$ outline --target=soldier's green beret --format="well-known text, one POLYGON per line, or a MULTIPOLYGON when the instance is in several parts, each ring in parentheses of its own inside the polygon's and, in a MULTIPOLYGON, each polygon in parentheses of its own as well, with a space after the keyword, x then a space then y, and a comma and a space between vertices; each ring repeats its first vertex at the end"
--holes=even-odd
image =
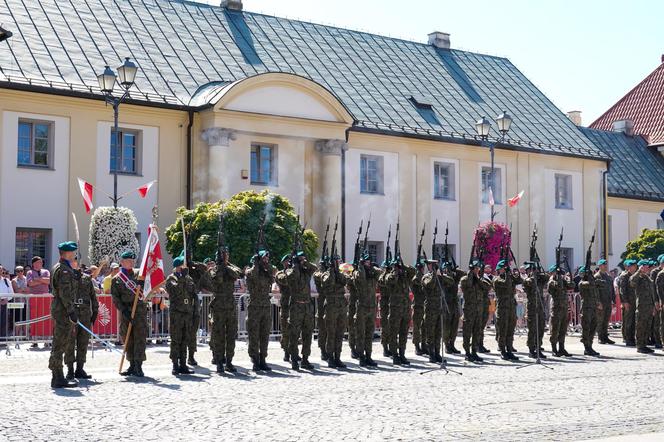
POLYGON ((173 259, 173 267, 178 267, 183 265, 184 263, 184 257, 180 256, 177 257, 173 259))
POLYGON ((302 251, 298 251, 300 252, 297 252, 296 256, 299 257, 306 257, 305 253, 302 251))
POLYGON ((607 264, 607 260, 605 259, 600 259, 597 263, 597 265, 603 265, 607 264))
POLYGON ((382 260, 381 267, 387 267, 391 266, 391 261, 384 260, 383 262, 382 260))
POLYGON ((664 254, 660 255, 659 254, 658 261, 660 264, 663 263, 664 263, 664 254))
POLYGON ((126 251, 121 254, 121 259, 136 259, 136 255, 134 252, 130 251, 126 251))
POLYGON ((482 263, 478 260, 473 260, 470 264, 469 268, 477 268, 482 267, 482 263))
POLYGON ((61 251, 65 252, 76 251, 78 248, 77 243, 73 241, 66 241, 59 244, 58 245, 58 249, 61 251))
POLYGON ((552 273, 557 271, 558 269, 556 264, 552 264, 548 269, 548 272, 552 273))
POLYGON ((258 255, 261 259, 262 258, 266 256, 269 256, 269 251, 265 250, 259 250, 258 255))
POLYGON ((361 256, 360 260, 363 261, 367 261, 371 259, 370 254, 368 253, 363 253, 361 256))
POLYGON ((211 258, 208 257, 204 259, 203 264, 207 265, 209 263, 213 261, 211 258))
POLYGON ((505 265, 507 264, 505 260, 500 260, 496 265, 496 270, 499 270, 507 266, 505 265))
POLYGON ((534 263, 529 261, 525 261, 523 264, 523 265, 525 269, 529 269, 533 267, 534 267, 534 263))
POLYGON ((284 261, 289 260, 291 256, 288 254, 287 254, 283 256, 280 261, 281 262, 283 263, 284 261))
POLYGON ((642 259, 636 264, 639 266, 648 266, 650 265, 650 261, 646 259, 642 259))
POLYGON ((447 269, 445 268, 451 267, 451 263, 446 261, 442 263, 441 266, 442 269, 447 269))
POLYGON ((580 274, 581 273, 585 273, 586 272, 586 268, 584 264, 583 266, 580 266, 578 270, 580 274))
POLYGON ((651 266, 655 266, 657 265, 657 261, 653 259, 649 260, 649 265, 651 266))
POLYGON ((626 259, 625 261, 624 259, 623 265, 627 267, 630 266, 635 265, 637 263, 636 260, 632 259, 626 259))

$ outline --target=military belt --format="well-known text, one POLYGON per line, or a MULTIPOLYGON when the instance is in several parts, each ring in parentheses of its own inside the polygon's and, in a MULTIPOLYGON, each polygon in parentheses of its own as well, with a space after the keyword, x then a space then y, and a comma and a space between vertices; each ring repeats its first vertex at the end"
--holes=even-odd
POLYGON ((184 304, 187 305, 189 304, 189 299, 187 298, 184 299, 184 304))

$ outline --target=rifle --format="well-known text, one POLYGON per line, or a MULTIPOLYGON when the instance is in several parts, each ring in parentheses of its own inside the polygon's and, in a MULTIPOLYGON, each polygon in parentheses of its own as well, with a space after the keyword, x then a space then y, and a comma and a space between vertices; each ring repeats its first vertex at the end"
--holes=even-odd
POLYGON ((396 231, 395 234, 395 242, 394 249, 395 257, 399 266, 403 268, 403 262, 400 251, 400 240, 399 236, 400 228, 400 221, 398 216, 396 231))
POLYGON ((445 262, 451 263, 453 270, 457 270, 457 265, 455 261, 454 255, 449 253, 448 239, 449 229, 449 222, 446 223, 445 236, 444 249, 445 257, 445 262))
POLYGON ((224 212, 223 207, 219 213, 219 222, 217 244, 217 249, 216 264, 220 266, 224 264, 223 254, 228 250, 225 243, 224 226, 224 212))
POLYGON ((362 234, 363 224, 363 220, 361 220, 361 223, 358 230, 356 239, 354 249, 353 267, 356 268, 359 264, 361 252, 360 247, 360 239, 362 234))
POLYGON ((388 230, 388 235, 386 244, 385 255, 385 262, 387 263, 386 267, 391 267, 392 258, 392 254, 390 246, 391 230, 391 225, 390 223, 388 230))
POLYGON ((562 265, 561 246, 563 238, 564 228, 565 227, 561 227, 561 232, 560 232, 558 244, 555 251, 556 257, 556 272, 561 274, 562 270, 562 265))
POLYGON ((423 249, 422 245, 423 237, 425 233, 426 226, 425 222, 421 231, 419 242, 417 250, 417 263, 418 265, 421 258, 421 257, 425 257, 423 258, 426 259, 426 253, 423 249))
POLYGON ((536 267, 536 272, 542 272, 541 262, 536 248, 536 244, 538 236, 537 235, 537 227, 535 223, 531 239, 530 249, 529 251, 530 261, 534 263, 536 267))
POLYGON ((591 262, 592 246, 594 242, 595 238, 596 230, 594 230, 587 250, 586 253, 585 265, 585 269, 584 280, 587 280, 589 275, 591 274, 591 262))
MULTIPOLYGON (((338 228, 338 214, 337 216, 334 228, 332 241, 331 256, 331 261, 335 261, 337 256, 336 243, 336 236, 338 228)), ((333 266, 333 270, 336 274, 339 271, 339 267, 336 265, 333 266)))
POLYGON ((368 233, 370 228, 371 218, 371 213, 370 215, 367 224, 365 232, 365 234, 363 242, 363 253, 367 253, 368 255, 368 233))
POLYGON ((324 271, 329 264, 328 247, 328 237, 330 225, 330 220, 328 217, 328 221, 326 227, 325 233, 324 240, 321 253, 321 265, 323 268, 324 271))
POLYGON ((264 214, 262 214, 260 220, 259 224, 259 228, 257 238, 255 245, 255 254, 257 255, 259 251, 263 247, 265 246, 264 230, 266 218, 264 214))

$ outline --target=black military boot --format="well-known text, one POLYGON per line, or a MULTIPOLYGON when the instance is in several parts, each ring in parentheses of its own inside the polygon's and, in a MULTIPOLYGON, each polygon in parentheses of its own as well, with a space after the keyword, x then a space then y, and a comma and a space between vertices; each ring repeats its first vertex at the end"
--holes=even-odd
POLYGON ((77 386, 77 383, 72 381, 65 379, 62 369, 52 370, 51 388, 72 388, 77 386))
POLYGON ((271 371, 272 371, 271 367, 266 363, 266 359, 265 356, 261 355, 260 358, 260 366, 262 370, 270 372, 271 371))
POLYGON ((135 375, 135 371, 136 369, 135 365, 133 361, 130 361, 129 363, 129 367, 124 371, 120 373, 123 376, 131 376, 135 375))
POLYGON ((503 348, 500 349, 501 359, 509 361, 511 359, 508 352, 503 348))
POLYGON ((564 348, 564 343, 560 343, 559 346, 559 355, 562 356, 567 357, 571 357, 572 355, 566 351, 565 346, 564 348))
POLYGON ((415 344, 415 354, 419 356, 423 355, 424 353, 421 348, 420 344, 415 344))
POLYGON ((224 365, 222 364, 217 364, 216 367, 216 372, 219 374, 224 374, 225 370, 224 369, 224 365))
POLYGON ((461 351, 460 351, 455 347, 453 342, 451 343, 450 344, 450 348, 448 352, 448 353, 453 354, 461 354, 461 351))
POLYGON ((637 350, 638 353, 649 354, 653 353, 655 351, 650 348, 646 346, 642 346, 644 347, 638 347, 637 350))
POLYGON ((506 352, 508 356, 511 361, 517 361, 520 359, 510 351, 506 351, 506 352))
POLYGON ((66 377, 65 375, 66 380, 74 380, 75 378, 73 363, 69 363, 71 364, 67 364, 67 372, 66 377))
POLYGON ((593 346, 589 346, 590 352, 591 352, 591 356, 597 357, 600 356, 600 353, 596 351, 591 347, 593 346))
POLYGON ((290 356, 289 352, 284 350, 284 359, 283 357, 284 362, 289 362, 290 360, 290 356))
POLYGON ((561 355, 558 350, 556 342, 551 344, 552 350, 552 355, 557 356, 561 356, 561 355))
POLYGON ((475 350, 473 350, 472 355, 474 358, 476 362, 482 362, 485 360, 479 356, 475 350))
POLYGON ((588 345, 584 345, 584 355, 589 356, 593 356, 593 352, 590 346, 588 345))
POLYGON ((435 358, 436 362, 440 363, 444 362, 444 360, 440 352, 439 351, 435 351, 435 358))
POLYGON ((232 359, 230 358, 229 358, 225 360, 225 369, 230 372, 233 373, 237 372, 237 370, 232 363, 232 359))
POLYGON ((307 370, 314 370, 314 366, 308 361, 308 357, 303 357, 300 364, 301 368, 307 370))
POLYGON ((383 345, 383 356, 386 357, 392 357, 393 355, 391 351, 390 351, 388 346, 387 345, 383 345))
POLYGON ((611 340, 608 336, 605 340, 606 344, 612 345, 615 344, 615 341, 611 340))
POLYGON ((435 363, 436 362, 437 362, 436 356, 436 352, 432 350, 430 351, 429 352, 429 362, 435 363))
POLYGON ((479 346, 478 347, 478 351, 481 353, 490 353, 490 350, 487 348, 482 344, 479 346))
POLYGON ((329 355, 328 354, 327 363, 329 368, 336 368, 336 363, 334 358, 329 355))
POLYGON ((180 374, 179 364, 177 361, 173 361, 172 364, 173 365, 172 370, 172 375, 177 376, 180 374))
POLYGON ((74 373, 74 377, 78 379, 90 379, 92 376, 89 375, 85 372, 83 363, 77 363, 76 369, 74 373))
POLYGON ((340 353, 335 353, 335 365, 337 369, 342 369, 346 368, 346 365, 341 361, 340 357, 340 353))
POLYGON ((465 356, 465 360, 471 362, 475 362, 475 359, 472 353, 467 350, 466 349, 465 356))
POLYGON ((329 356, 327 352, 321 349, 321 360, 323 361, 327 361, 329 360, 329 356))
POLYGON ((299 367, 298 358, 297 359, 296 355, 292 355, 291 360, 291 366, 293 370, 299 371, 300 365, 299 367))
POLYGON ((393 365, 401 365, 401 360, 399 356, 395 353, 392 358, 393 365))
POLYGON ((193 374, 194 372, 194 370, 190 369, 185 362, 185 358, 180 358, 179 371, 182 374, 193 374))
POLYGON ((367 367, 366 359, 364 355, 360 355, 359 360, 359 366, 362 367, 367 367))
POLYGON ((536 350, 534 349, 530 349, 529 352, 529 356, 534 359, 537 359, 538 356, 536 350))
POLYGON ((378 364, 371 358, 371 354, 370 353, 366 355, 366 362, 369 367, 377 367, 378 364))
POLYGON ((135 371, 134 375, 138 377, 144 377, 144 373, 142 369, 142 361, 138 361, 135 365, 135 371))
POLYGON ((187 361, 188 364, 195 367, 196 366, 198 366, 198 364, 196 360, 194 359, 193 355, 190 355, 187 361))
POLYGON ((255 373, 256 372, 262 371, 261 364, 260 366, 259 359, 256 357, 252 357, 252 362, 253 364, 252 369, 255 373))
POLYGON ((422 355, 429 355, 430 353, 430 346, 426 344, 422 343, 424 344, 421 344, 420 348, 422 355))
POLYGON ((213 356, 211 362, 212 365, 217 365, 217 361, 215 356, 213 356))
POLYGON ((351 349, 351 358, 354 359, 358 359, 360 358, 360 354, 354 349, 351 349))
POLYGON ((404 365, 410 365, 410 361, 405 357, 405 350, 400 350, 400 354, 401 364, 404 365))

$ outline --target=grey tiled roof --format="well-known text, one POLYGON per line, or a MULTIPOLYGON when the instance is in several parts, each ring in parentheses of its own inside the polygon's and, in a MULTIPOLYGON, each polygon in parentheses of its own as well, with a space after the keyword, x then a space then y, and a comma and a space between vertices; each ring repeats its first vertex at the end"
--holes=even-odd
POLYGON ((602 150, 613 159, 608 174, 608 192, 610 196, 659 201, 664 201, 664 157, 652 147, 648 147, 647 141, 641 136, 628 136, 621 132, 607 131, 580 127, 580 129, 596 147, 602 150))
POLYGON ((211 82, 230 82, 266 72, 286 72, 304 76, 323 85, 340 99, 356 120, 355 129, 445 139, 464 140, 476 144, 474 122, 481 116, 492 118, 506 109, 515 119, 506 144, 546 153, 598 158, 604 157, 553 104, 508 59, 457 50, 444 50, 425 44, 316 24, 247 12, 232 12, 219 7, 178 0, 0 0, 0 23, 15 34, 7 43, 0 44, 0 87, 19 87, 27 85, 98 95, 96 75, 105 65, 118 66, 124 56, 130 56, 141 66, 132 98, 157 104, 189 106, 191 98, 199 88, 211 82), (431 109, 417 107, 410 97, 431 103, 431 109))

